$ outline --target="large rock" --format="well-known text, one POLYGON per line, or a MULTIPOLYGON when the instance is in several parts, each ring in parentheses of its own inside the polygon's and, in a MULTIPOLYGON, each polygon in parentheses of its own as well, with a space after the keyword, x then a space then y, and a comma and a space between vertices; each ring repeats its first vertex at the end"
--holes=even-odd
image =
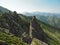
POLYGON ((8 43, 4 42, 0 42, 0 45, 8 45, 8 43))
POLYGON ((32 40, 32 41, 31 45, 48 45, 48 44, 39 40, 35 38, 32 40))
POLYGON ((31 21, 30 24, 30 37, 32 38, 36 38, 43 41, 43 42, 47 42, 47 37, 46 39, 47 36, 44 32, 40 26, 40 25, 37 20, 35 16, 33 16, 31 21))

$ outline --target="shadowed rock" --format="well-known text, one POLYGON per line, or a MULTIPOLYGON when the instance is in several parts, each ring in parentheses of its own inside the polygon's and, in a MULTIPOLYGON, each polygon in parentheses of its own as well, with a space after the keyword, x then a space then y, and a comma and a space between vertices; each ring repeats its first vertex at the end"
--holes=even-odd
POLYGON ((33 16, 31 21, 30 24, 30 37, 32 38, 36 38, 45 42, 47 42, 47 37, 46 39, 47 36, 44 32, 40 26, 40 25, 37 20, 35 16, 33 16))
POLYGON ((8 43, 4 42, 0 42, 0 45, 8 45, 8 43))

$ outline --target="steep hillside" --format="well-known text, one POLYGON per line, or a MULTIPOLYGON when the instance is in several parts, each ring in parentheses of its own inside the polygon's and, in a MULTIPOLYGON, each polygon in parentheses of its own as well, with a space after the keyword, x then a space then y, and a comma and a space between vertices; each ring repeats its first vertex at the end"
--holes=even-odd
POLYGON ((43 22, 39 21, 39 22, 41 26, 41 27, 48 36, 47 41, 48 39, 48 44, 51 45, 60 45, 60 29, 57 29, 51 26, 46 24, 43 22))
POLYGON ((37 18, 38 19, 43 22, 52 26, 56 28, 60 28, 60 16, 59 15, 55 15, 49 16, 50 15, 46 16, 42 15, 40 16, 36 16, 37 18))
MULTIPOLYGON (((24 31, 28 32, 28 28, 27 27, 28 27, 28 25, 26 21, 19 17, 18 14, 16 14, 16 12, 14 12, 13 14, 12 13, 0 13, 0 28, 1 28, 1 30, 0 31, 1 33, 0 33, 1 34, 0 36, 2 37, 0 38, 1 41, 4 41, 8 43, 8 45, 27 45, 26 43, 24 43, 22 39, 21 36, 23 34, 24 31), (8 34, 5 34, 4 32, 1 32, 2 29, 5 31, 5 29, 8 29, 6 31, 8 34), (26 27, 24 25, 26 25, 26 27), (11 34, 10 36, 9 34, 11 34), (9 33, 8 33, 9 30, 9 33), (21 39, 20 38, 21 38, 21 39), (17 40, 17 41, 16 40, 17 40), (13 42, 12 42, 13 41, 13 42), (16 43, 15 43, 16 42, 16 43)), ((3 43, 3 42, 2 42, 3 43)))
POLYGON ((60 45, 60 30, 53 27, 49 25, 44 23, 41 21, 35 18, 37 17, 33 16, 25 16, 21 14, 19 14, 15 11, 13 12, 8 11, 10 12, 8 13, 4 12, 6 13, 1 12, 0 15, 0 41, 1 43, 0 44, 7 45, 60 45))
POLYGON ((31 44, 33 38, 36 38, 40 40, 44 42, 47 42, 46 39, 47 41, 46 36, 46 35, 39 25, 37 21, 37 19, 32 17, 31 19, 29 16, 29 18, 25 16, 21 15, 23 14, 18 14, 14 11, 13 13, 9 12, 10 13, 1 13, 0 18, 0 26, 1 28, 5 28, 8 29, 9 33, 10 33, 18 37, 22 38, 23 41, 29 44, 31 44), (34 28, 34 30, 31 29, 30 27, 34 28), (32 30, 32 33, 30 33, 31 31, 32 30), (32 39, 31 36, 30 35, 32 35, 32 39), (30 21, 29 22, 29 20, 30 20, 30 21), (32 26, 32 24, 33 24, 33 25, 32 26), (36 28, 36 26, 37 26, 37 27, 36 28), (38 34, 38 32, 39 32, 39 33, 38 34), (40 35, 40 36, 39 37, 39 35, 40 35), (37 36, 38 37, 36 37, 36 36, 37 36), (46 38, 43 38, 44 37, 46 38))

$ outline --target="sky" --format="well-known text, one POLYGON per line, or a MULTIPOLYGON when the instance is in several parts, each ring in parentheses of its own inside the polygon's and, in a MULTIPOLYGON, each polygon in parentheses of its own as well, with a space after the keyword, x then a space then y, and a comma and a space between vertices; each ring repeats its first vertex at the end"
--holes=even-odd
POLYGON ((18 13, 25 12, 36 12, 34 11, 45 12, 56 13, 60 13, 60 0, 0 0, 0 6, 2 6, 12 11, 17 11, 18 13))

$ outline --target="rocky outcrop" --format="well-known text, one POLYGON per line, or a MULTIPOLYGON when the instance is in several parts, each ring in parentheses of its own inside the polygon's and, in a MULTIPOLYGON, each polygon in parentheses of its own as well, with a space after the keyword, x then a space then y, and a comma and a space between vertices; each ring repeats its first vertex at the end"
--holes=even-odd
POLYGON ((40 25, 37 20, 35 16, 33 16, 31 21, 30 24, 30 36, 31 38, 35 38, 43 41, 43 42, 47 42, 47 37, 46 39, 47 36, 44 32, 40 26, 40 25))
POLYGON ((29 19, 30 23, 28 22, 23 21, 19 15, 15 12, 11 13, 10 11, 10 13, 6 13, 2 14, 2 16, 0 18, 2 17, 2 19, 0 19, 0 27, 5 28, 7 28, 8 29, 10 33, 14 34, 16 36, 21 37, 23 41, 29 43, 30 44, 31 43, 33 38, 35 38, 44 42, 47 42, 46 34, 44 32, 40 26, 40 25, 37 20, 35 16, 32 17, 31 22, 29 19), (24 34, 25 31, 25 35, 23 37, 22 34, 24 34), (26 37, 26 35, 27 35, 27 36, 26 37))
POLYGON ((31 43, 31 45, 48 45, 48 44, 42 41, 35 38, 34 38, 31 43))
POLYGON ((8 45, 8 43, 4 42, 0 42, 0 45, 8 45))
POLYGON ((17 36, 21 37, 21 36, 24 32, 28 33, 29 32, 28 29, 29 31, 29 26, 28 22, 26 22, 22 21, 22 20, 18 14, 15 12, 13 13, 9 12, 11 13, 6 13, 2 14, 2 16, 1 15, 0 18, 2 17, 3 18, 1 19, 0 20, 0 27, 9 29, 10 33, 12 33, 17 36))

